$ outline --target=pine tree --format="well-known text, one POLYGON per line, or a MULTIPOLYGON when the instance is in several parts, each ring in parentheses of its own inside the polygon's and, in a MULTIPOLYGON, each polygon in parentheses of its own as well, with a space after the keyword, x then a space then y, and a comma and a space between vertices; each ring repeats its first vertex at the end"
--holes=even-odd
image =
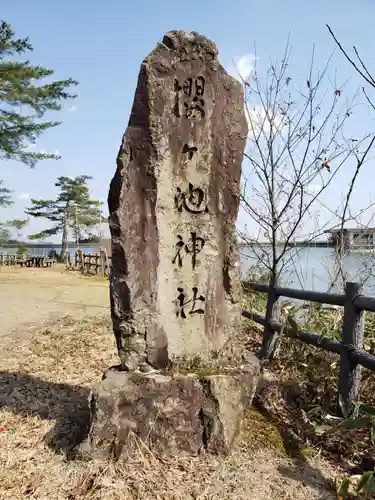
MULTIPOLYGON (((0 208, 3 207, 10 206, 13 202, 11 195, 12 191, 4 187, 3 183, 0 179, 0 208)), ((0 246, 4 245, 11 237, 11 233, 9 229, 6 224, 0 221, 0 246)))
POLYGON ((47 159, 58 159, 58 155, 33 152, 27 150, 27 145, 34 143, 39 136, 47 130, 60 124, 60 122, 43 120, 43 116, 48 111, 60 111, 62 101, 76 97, 68 91, 69 87, 77 85, 76 81, 70 79, 41 84, 42 79, 52 76, 55 71, 39 66, 33 66, 26 60, 20 60, 22 55, 33 50, 28 38, 17 39, 10 25, 4 21, 0 21, 0 98, 1 102, 0 111, 0 159, 10 159, 20 161, 32 167, 40 160, 47 159))
POLYGON ((11 236, 11 232, 10 231, 4 224, 0 222, 0 247, 1 247, 6 244, 10 240, 11 236))
POLYGON ((12 191, 4 187, 3 183, 4 182, 0 180, 0 207, 4 207, 9 206, 13 203, 11 193, 13 192, 12 191))
MULTIPOLYGON (((58 155, 28 151, 27 146, 36 142, 37 138, 45 131, 60 124, 60 122, 43 120, 46 111, 59 111, 64 100, 76 98, 74 94, 69 93, 69 88, 78 84, 72 79, 43 83, 43 79, 53 76, 54 71, 40 66, 32 66, 27 59, 22 61, 22 57, 33 49, 27 38, 22 39, 16 38, 14 32, 9 24, 0 20, 0 159, 8 159, 20 161, 32 168, 39 160, 48 159, 58 159, 58 155)), ((15 228, 18 221, 0 222, 0 242, 5 243, 11 236, 10 228, 15 228)), ((3 182, 0 179, 0 207, 10 206, 12 202, 12 191, 3 186, 3 182)))
POLYGON ((31 200, 31 207, 25 211, 29 215, 38 218, 44 218, 53 223, 52 227, 46 229, 37 234, 31 235, 30 238, 35 239, 40 239, 62 233, 62 245, 60 258, 64 259, 68 246, 69 231, 78 242, 84 234, 91 236, 90 230, 94 227, 98 225, 102 217, 101 210, 102 202, 91 199, 87 182, 93 178, 86 175, 81 175, 74 178, 63 176, 59 177, 55 185, 60 191, 56 200, 31 200))

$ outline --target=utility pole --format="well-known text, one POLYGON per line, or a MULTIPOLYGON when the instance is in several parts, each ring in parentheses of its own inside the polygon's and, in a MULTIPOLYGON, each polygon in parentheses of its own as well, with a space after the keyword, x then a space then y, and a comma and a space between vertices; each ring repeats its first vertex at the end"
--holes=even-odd
POLYGON ((68 222, 68 204, 65 208, 64 213, 64 218, 63 237, 63 243, 65 238, 66 242, 66 249, 65 254, 64 256, 61 252, 60 259, 65 259, 66 265, 68 262, 69 247, 68 222))
POLYGON ((80 247, 79 236, 79 232, 78 215, 78 208, 76 203, 75 205, 75 217, 76 235, 76 243, 77 249, 78 251, 80 247))
POLYGON ((102 213, 100 207, 99 210, 99 233, 100 243, 102 240, 102 227, 101 229, 102 221, 102 213))

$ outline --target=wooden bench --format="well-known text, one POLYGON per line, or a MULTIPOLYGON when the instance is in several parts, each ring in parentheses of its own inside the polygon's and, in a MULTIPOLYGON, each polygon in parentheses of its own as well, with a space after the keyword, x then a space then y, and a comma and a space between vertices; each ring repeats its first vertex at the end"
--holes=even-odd
POLYGON ((23 266, 27 267, 38 267, 36 268, 44 267, 45 261, 46 263, 46 258, 42 256, 31 256, 33 257, 29 257, 19 260, 18 262, 22 268, 23 266))
POLYGON ((30 256, 32 257, 21 258, 17 259, 17 263, 22 267, 38 267, 36 268, 45 267, 53 267, 55 263, 55 259, 48 259, 47 257, 41 256, 30 256))
POLYGON ((31 267, 32 261, 32 259, 31 258, 27 258, 25 259, 19 260, 18 262, 22 268, 24 266, 27 267, 31 267))

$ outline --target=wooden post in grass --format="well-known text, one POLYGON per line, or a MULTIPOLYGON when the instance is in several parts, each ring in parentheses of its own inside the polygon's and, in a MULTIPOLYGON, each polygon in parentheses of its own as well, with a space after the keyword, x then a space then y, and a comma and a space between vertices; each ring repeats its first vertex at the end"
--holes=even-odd
POLYGON ((345 296, 344 313, 342 335, 342 341, 343 345, 340 357, 340 372, 338 402, 338 411, 342 416, 347 417, 351 413, 354 403, 358 400, 360 388, 361 376, 361 366, 354 361, 351 355, 353 347, 363 350, 365 312, 355 306, 354 302, 356 297, 361 294, 361 285, 353 282, 347 282, 345 288, 345 296))
POLYGON ((79 252, 78 256, 79 255, 78 259, 79 265, 78 263, 79 268, 81 271, 82 273, 84 270, 84 254, 82 249, 79 249, 78 252, 79 252))
POLYGON ((96 252, 95 257, 95 274, 98 275, 100 271, 100 253, 96 252))
POLYGON ((266 313, 265 320, 266 318, 266 323, 264 327, 263 338, 262 346, 260 350, 259 356, 261 360, 266 360, 271 358, 276 350, 279 333, 272 328, 271 324, 270 324, 272 320, 277 321, 279 320, 279 308, 278 301, 279 297, 276 293, 276 281, 272 282, 274 283, 270 283, 270 288, 268 294, 266 313))

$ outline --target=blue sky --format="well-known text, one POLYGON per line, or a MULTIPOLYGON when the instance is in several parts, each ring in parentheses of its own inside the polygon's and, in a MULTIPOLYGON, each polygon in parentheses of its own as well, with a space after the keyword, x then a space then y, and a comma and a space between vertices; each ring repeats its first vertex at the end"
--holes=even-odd
MULTIPOLYGON (((59 3, 48 0, 2 0, 2 18, 11 24, 18 36, 29 36, 34 48, 31 61, 55 70, 56 78, 72 77, 80 82, 77 99, 67 104, 59 116, 64 124, 45 134, 37 144, 37 149, 52 152, 58 151, 63 157, 60 161, 40 162, 33 171, 20 164, 2 161, 0 175, 7 187, 15 190, 15 204, 9 209, 2 209, 0 220, 21 216, 29 198, 51 198, 55 194, 53 184, 59 175, 78 175, 84 173, 95 177, 91 185, 93 196, 99 199, 106 200, 110 180, 114 172, 116 155, 129 117, 140 63, 169 29, 197 30, 215 41, 219 48, 221 61, 226 68, 233 68, 233 60, 253 53, 255 42, 260 65, 281 56, 289 33, 292 47, 291 74, 303 81, 308 70, 312 45, 316 47, 317 63, 325 61, 335 47, 324 24, 329 23, 345 46, 357 45, 364 59, 371 65, 374 51, 373 25, 375 17, 375 2, 368 0, 336 0, 308 2, 293 0, 235 0, 229 1, 215 0, 180 2, 169 0, 134 2, 119 0, 65 0, 59 3)), ((340 54, 336 54, 332 62, 341 82, 351 75, 353 89, 361 82, 340 54)), ((362 109, 353 128, 373 130, 375 116, 362 109)), ((358 199, 371 196, 369 178, 373 164, 368 163, 366 174, 357 186, 358 199)), ((41 229, 41 222, 31 221, 28 233, 41 229)), ((345 179, 335 188, 337 198, 345 187, 345 179)))

